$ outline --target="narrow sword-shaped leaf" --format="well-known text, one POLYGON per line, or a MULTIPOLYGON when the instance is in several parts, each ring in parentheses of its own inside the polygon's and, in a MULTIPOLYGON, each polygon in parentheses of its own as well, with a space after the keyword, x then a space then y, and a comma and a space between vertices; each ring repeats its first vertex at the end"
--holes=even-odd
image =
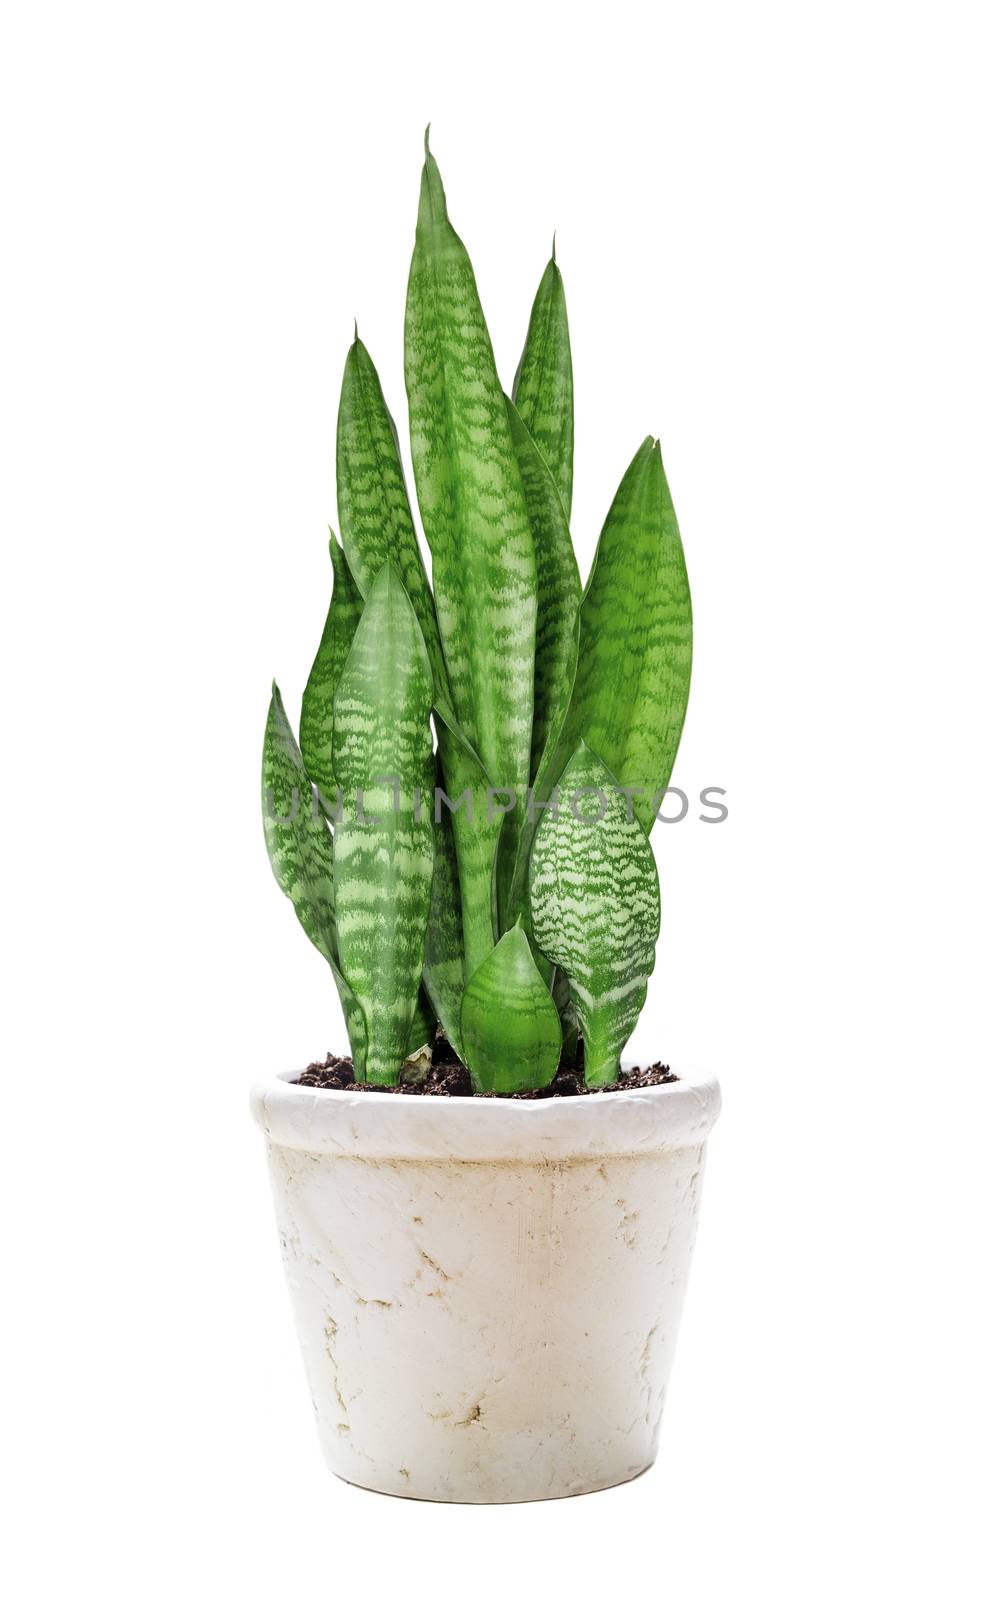
POLYGON ((422 630, 438 690, 447 694, 446 672, 433 599, 414 528, 394 421, 386 404, 376 368, 363 342, 356 337, 347 357, 341 391, 337 429, 337 495, 340 524, 354 576, 362 594, 367 595, 382 565, 389 560, 400 576, 422 630))
POLYGON ((563 742, 576 675, 580 640, 580 619, 578 611, 567 645, 563 692, 546 735, 545 746, 526 806, 526 815, 517 844, 511 883, 507 899, 506 921, 512 923, 527 907, 527 884, 531 847, 541 817, 546 806, 550 804, 553 791, 566 764, 563 742))
POLYGON ((536 556, 537 608, 533 726, 530 771, 533 781, 544 751, 548 732, 561 708, 565 709, 571 690, 570 657, 573 631, 582 598, 581 582, 566 513, 550 469, 515 406, 506 398, 508 415, 525 493, 536 556))
POLYGON ((562 1038, 559 1015, 530 950, 528 939, 519 924, 507 932, 473 975, 462 998, 462 1041, 476 1090, 504 1094, 540 1088, 551 1081, 559 1061, 562 1038))
POLYGON ((430 789, 433 764, 431 731, 432 675, 422 634, 409 600, 393 567, 384 565, 371 588, 335 697, 333 768, 343 792, 343 815, 336 828, 334 846, 336 911, 340 962, 344 975, 362 1005, 367 1025, 366 1078, 370 1082, 395 1083, 407 1049, 423 967, 425 936, 431 896, 433 845, 431 817, 415 818, 415 792, 430 789))
POLYGON ((363 599, 352 574, 346 556, 335 536, 331 531, 330 550, 333 572, 333 585, 329 608, 321 639, 303 694, 299 730, 302 755, 309 778, 316 784, 326 804, 332 805, 336 786, 332 765, 333 705, 337 684, 350 650, 363 607, 363 599))
MULTIPOLYGON (((450 706, 450 686, 432 598, 415 535, 396 434, 374 365, 362 342, 356 340, 348 357, 341 396, 337 436, 337 472, 340 519, 359 585, 367 593, 383 562, 390 559, 402 578, 422 628, 433 671, 439 750, 453 800, 469 789, 473 794, 473 822, 465 809, 455 812, 453 822, 459 873, 464 885, 463 910, 466 946, 472 966, 478 964, 494 944, 491 910, 491 883, 499 826, 488 822, 485 815, 487 782, 450 706)), ((459 1004, 457 1000, 455 1027, 459 1026, 459 1004)))
POLYGON ((582 738, 600 757, 621 785, 640 785, 644 792, 634 798, 635 814, 647 834, 655 821, 653 797, 669 783, 686 713, 692 660, 692 611, 684 555, 658 442, 647 437, 625 474, 602 530, 580 614, 580 648, 577 675, 566 727, 560 741, 559 758, 565 762, 582 738))
POLYGON ((405 371, 409 402, 412 457, 422 521, 431 550, 435 598, 455 714, 470 744, 476 749, 493 785, 523 793, 528 783, 532 723, 537 581, 534 547, 523 488, 489 338, 468 254, 449 222, 439 170, 427 147, 406 308, 405 371))
POLYGON ((647 979, 653 969, 660 918, 659 885, 654 861, 646 836, 634 816, 629 816, 627 800, 604 763, 581 742, 559 782, 558 810, 544 813, 532 849, 529 889, 534 936, 544 955, 565 973, 584 1039, 586 1082, 596 1084, 617 1078, 621 1051, 631 1034, 645 998, 647 979))
POLYGON ((574 435, 573 378, 567 312, 562 277, 556 265, 554 240, 553 253, 537 290, 521 360, 514 381, 512 396, 521 416, 546 461, 555 480, 567 520, 571 515, 572 499, 574 435))
POLYGON ((468 977, 495 945, 495 912, 494 903, 495 867, 502 817, 489 813, 487 793, 492 783, 473 747, 469 744, 449 706, 440 702, 435 707, 438 746, 444 791, 449 797, 461 901, 465 972, 468 977))
POLYGON ((446 1036, 456 1053, 463 1059, 460 1025, 460 1014, 465 980, 464 967, 463 919, 452 823, 449 812, 444 807, 434 830, 434 863, 430 912, 426 936, 423 981, 430 1000, 446 1036))
POLYGON ((333 841, 322 811, 313 809, 311 787, 279 691, 275 683, 267 716, 262 761, 262 810, 266 845, 276 881, 290 900, 306 934, 331 967, 340 997, 356 1072, 361 1075, 366 1049, 366 1031, 362 1009, 340 970, 334 900, 333 841))

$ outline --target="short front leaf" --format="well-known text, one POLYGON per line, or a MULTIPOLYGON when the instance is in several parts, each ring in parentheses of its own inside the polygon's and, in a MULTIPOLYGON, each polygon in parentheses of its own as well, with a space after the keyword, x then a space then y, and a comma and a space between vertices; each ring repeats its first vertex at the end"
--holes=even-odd
POLYGON ((559 1014, 534 960, 524 931, 518 924, 505 934, 471 978, 462 1000, 462 1035, 467 1060, 476 1091, 506 1094, 541 1088, 552 1080, 558 1064, 562 1040, 559 1014))

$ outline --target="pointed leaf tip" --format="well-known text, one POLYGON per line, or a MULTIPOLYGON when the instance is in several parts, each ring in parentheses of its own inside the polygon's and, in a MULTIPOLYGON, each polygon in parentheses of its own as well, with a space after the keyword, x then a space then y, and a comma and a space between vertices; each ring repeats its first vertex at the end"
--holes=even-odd
POLYGON ((424 149, 426 157, 428 157, 430 153, 430 137, 431 121, 426 127, 424 137, 424 149))
POLYGON ((554 230, 552 242, 551 260, 555 265, 556 261, 556 244, 557 232, 554 230))

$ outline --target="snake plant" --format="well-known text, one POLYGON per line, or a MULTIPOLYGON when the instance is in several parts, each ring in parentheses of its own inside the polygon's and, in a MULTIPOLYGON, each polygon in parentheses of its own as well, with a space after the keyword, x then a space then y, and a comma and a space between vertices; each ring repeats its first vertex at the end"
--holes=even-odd
POLYGON ((659 886, 648 835, 670 776, 686 712, 691 662, 691 605, 682 547, 658 443, 647 437, 629 464, 604 523, 588 583, 582 588, 569 530, 573 476, 573 380, 565 294, 554 247, 536 294, 511 397, 502 390, 470 259, 448 216, 444 187, 427 137, 405 318, 405 367, 412 465, 422 527, 431 553, 431 584, 420 551, 396 432, 372 358, 356 333, 345 364, 335 446, 340 539, 330 537, 333 595, 302 702, 297 744, 275 685, 265 732, 262 781, 265 834, 273 870, 308 936, 329 964, 340 994, 357 1080, 397 1084, 403 1063, 442 1035, 468 1067, 477 1092, 511 1093, 545 1086, 581 1036, 587 1084, 612 1082, 642 1005, 659 929, 659 886))

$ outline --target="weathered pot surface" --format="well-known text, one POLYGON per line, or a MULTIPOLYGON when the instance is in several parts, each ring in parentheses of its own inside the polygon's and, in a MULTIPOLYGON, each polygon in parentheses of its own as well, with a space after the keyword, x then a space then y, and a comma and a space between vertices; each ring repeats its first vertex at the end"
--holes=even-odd
POLYGON ((364 1487, 413 1498, 490 1503, 561 1497, 603 1488, 635 1477, 653 1462, 696 1228, 707 1134, 720 1111, 716 1080, 684 1074, 672 1085, 538 1101, 375 1094, 303 1088, 288 1074, 255 1085, 251 1107, 265 1134, 284 1260, 324 1455, 335 1474, 364 1487))

